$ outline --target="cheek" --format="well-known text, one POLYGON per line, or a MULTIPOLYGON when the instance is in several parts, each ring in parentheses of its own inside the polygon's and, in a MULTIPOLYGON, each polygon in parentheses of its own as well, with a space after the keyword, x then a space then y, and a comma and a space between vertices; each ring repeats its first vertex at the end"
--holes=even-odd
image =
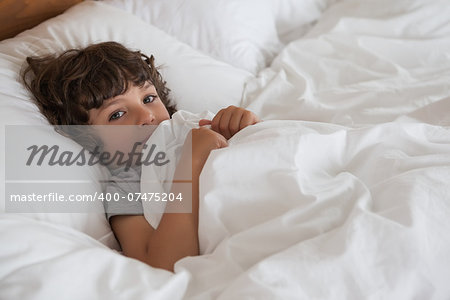
POLYGON ((119 126, 107 125, 103 126, 108 130, 103 130, 101 135, 101 139, 103 144, 103 150, 110 153, 112 155, 117 152, 121 152, 125 154, 131 152, 135 143, 138 141, 136 129, 135 131, 132 126, 119 126))
POLYGON ((132 145, 131 141, 118 140, 110 141, 111 140, 104 142, 104 151, 108 152, 112 155, 117 152, 127 153, 131 151, 132 147, 132 145))
POLYGON ((98 109, 92 109, 88 111, 89 119, 89 124, 94 125, 99 125, 101 124, 100 120, 99 113, 98 109))
POLYGON ((159 108, 159 112, 158 114, 160 117, 160 121, 162 121, 166 120, 170 118, 169 114, 166 108, 162 102, 161 103, 161 104, 159 108))

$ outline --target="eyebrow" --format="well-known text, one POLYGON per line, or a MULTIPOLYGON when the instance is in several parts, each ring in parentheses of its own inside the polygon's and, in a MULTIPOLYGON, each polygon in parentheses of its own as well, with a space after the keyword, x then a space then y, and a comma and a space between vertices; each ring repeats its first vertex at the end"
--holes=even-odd
POLYGON ((116 103, 121 99, 114 99, 116 100, 105 101, 104 103, 104 107, 100 109, 103 110, 116 103))
POLYGON ((155 85, 150 82, 151 81, 146 81, 142 88, 143 88, 145 89, 150 87, 153 86, 155 85))
MULTIPOLYGON (((103 103, 105 107, 101 108, 102 111, 109 107, 110 106, 118 102, 121 99, 115 99, 110 101, 106 101, 103 103)), ((144 82, 146 83, 139 89, 147 89, 153 86, 154 88, 154 84, 153 84, 148 81, 144 82)), ((113 98, 119 97, 122 95, 118 95, 115 97, 113 98)))

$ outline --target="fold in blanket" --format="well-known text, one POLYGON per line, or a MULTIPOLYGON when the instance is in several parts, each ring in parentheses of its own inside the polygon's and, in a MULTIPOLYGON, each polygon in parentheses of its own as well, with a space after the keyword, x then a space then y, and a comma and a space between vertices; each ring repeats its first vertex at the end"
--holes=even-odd
POLYGON ((450 270, 442 265, 450 250, 450 239, 444 228, 450 228, 450 185, 450 128, 405 122, 396 122, 356 129, 335 125, 297 121, 265 121, 240 131, 229 142, 229 147, 212 152, 201 174, 200 235, 201 251, 208 256, 180 262, 179 267, 185 266, 202 281, 207 282, 202 288, 213 291, 222 287, 224 282, 234 282, 222 296, 229 299, 245 295, 245 290, 252 291, 248 294, 281 298, 285 293, 293 295, 300 289, 306 295, 328 298, 343 298, 347 295, 364 298, 366 291, 379 289, 406 292, 410 295, 432 295, 435 291, 436 279, 449 278, 450 270), (271 281, 275 273, 277 284, 271 281), (327 283, 326 289, 321 285, 327 283))

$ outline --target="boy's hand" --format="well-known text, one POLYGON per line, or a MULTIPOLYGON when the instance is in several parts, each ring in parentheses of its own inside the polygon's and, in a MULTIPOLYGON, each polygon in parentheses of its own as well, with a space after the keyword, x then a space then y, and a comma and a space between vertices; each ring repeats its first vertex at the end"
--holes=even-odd
POLYGON ((239 107, 234 106, 230 106, 226 108, 221 110, 220 110, 212 120, 208 120, 202 119, 199 123, 200 126, 207 125, 211 125, 211 129, 220 134, 227 139, 231 138, 235 133, 248 126, 260 122, 259 118, 252 112, 239 107))
POLYGON ((201 171, 205 162, 209 155, 212 150, 223 148, 228 146, 226 139, 220 134, 211 130, 211 129, 204 127, 199 127, 201 128, 191 129, 192 139, 192 155, 193 165, 201 171))

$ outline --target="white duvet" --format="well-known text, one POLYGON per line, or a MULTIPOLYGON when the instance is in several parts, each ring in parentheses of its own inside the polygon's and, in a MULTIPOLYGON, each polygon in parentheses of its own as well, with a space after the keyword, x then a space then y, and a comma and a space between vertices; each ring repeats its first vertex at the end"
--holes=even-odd
POLYGON ((422 121, 443 125, 450 125, 449 109, 450 63, 450 6, 447 0, 398 0, 394 1, 388 0, 371 1, 365 0, 349 0, 338 2, 327 10, 318 24, 303 38, 290 43, 272 63, 271 67, 262 71, 255 80, 251 80, 247 83, 243 105, 252 110, 265 119, 290 119, 318 121, 353 126, 390 122, 402 116, 416 113, 415 117, 420 117, 422 121), (441 108, 424 109, 434 104, 441 108))
POLYGON ((231 139, 229 148, 213 152, 202 173, 201 182, 200 236, 201 248, 207 255, 196 259, 188 259, 179 263, 177 270, 187 268, 209 293, 220 293, 222 299, 240 299, 248 297, 280 299, 300 298, 309 299, 410 299, 416 297, 423 299, 440 299, 450 293, 447 280, 450 275, 450 237, 448 233, 450 226, 450 129, 414 123, 390 123, 367 128, 353 129, 328 124, 293 121, 267 121, 243 131, 231 139))
POLYGON ((342 0, 330 7, 307 35, 285 47, 269 67, 247 82, 242 104, 265 120, 240 132, 230 140, 230 147, 212 152, 201 175, 199 236, 202 256, 184 258, 175 265, 175 274, 151 267, 122 255, 80 231, 13 214, 2 214, 0 221, 0 298, 9 299, 267 299, 448 299, 450 295, 450 140, 450 5, 444 0, 386 1, 342 0))
POLYGON ((450 128, 411 122, 397 122, 356 129, 331 124, 297 121, 265 121, 241 131, 231 139, 229 148, 213 151, 201 174, 200 241, 202 256, 183 259, 176 264, 174 275, 121 256, 98 242, 79 232, 10 215, 3 217, 0 238, 3 261, 0 288, 4 295, 14 295, 21 299, 32 298, 48 299, 61 294, 55 286, 64 285, 68 298, 80 299, 118 296, 135 300, 158 295, 165 299, 183 298, 204 299, 240 299, 244 298, 267 299, 410 299, 416 297, 426 299, 443 299, 450 294, 448 279, 450 275, 450 218, 450 128), (31 289, 27 291, 17 284, 25 278, 31 289), (24 236, 21 244, 8 242, 18 235, 24 236))

